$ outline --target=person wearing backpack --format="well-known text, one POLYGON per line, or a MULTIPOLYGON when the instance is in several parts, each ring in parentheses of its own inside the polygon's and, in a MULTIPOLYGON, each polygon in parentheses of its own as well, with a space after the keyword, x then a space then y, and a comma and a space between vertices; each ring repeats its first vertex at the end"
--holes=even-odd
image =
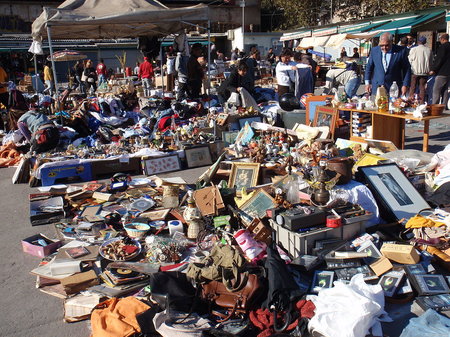
POLYGON ((355 96, 360 84, 360 79, 358 75, 355 70, 356 63, 352 62, 353 63, 348 63, 345 69, 330 69, 326 74, 326 82, 324 90, 324 94, 330 94, 333 88, 338 89, 340 85, 344 86, 344 91, 348 99, 355 96))

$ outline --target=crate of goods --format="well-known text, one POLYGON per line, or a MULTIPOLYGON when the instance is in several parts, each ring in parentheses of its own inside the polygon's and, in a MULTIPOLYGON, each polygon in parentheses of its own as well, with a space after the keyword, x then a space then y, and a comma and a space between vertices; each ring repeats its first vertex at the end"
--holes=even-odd
POLYGON ((130 173, 141 174, 141 157, 122 157, 124 158, 112 159, 95 160, 91 162, 91 166, 92 174, 93 179, 99 179, 107 177, 112 175, 116 173, 130 173))
POLYGON ((24 252, 32 255, 37 256, 42 258, 51 254, 56 251, 60 247, 61 247, 63 242, 60 240, 53 240, 48 238, 42 234, 37 234, 30 237, 26 238, 22 240, 22 247, 24 252))
POLYGON ((87 162, 74 164, 64 165, 64 162, 60 162, 60 165, 55 166, 55 165, 40 168, 40 174, 42 186, 48 186, 53 185, 58 183, 69 182, 73 182, 88 181, 92 180, 92 176, 91 163, 87 162))
POLYGON ((365 220, 361 219, 360 221, 356 221, 349 223, 337 228, 322 227, 305 232, 298 233, 287 229, 270 219, 270 226, 276 231, 276 242, 281 245, 291 254, 294 259, 305 254, 312 254, 312 251, 315 246, 315 242, 319 240, 332 239, 342 239, 347 240, 365 231, 365 220))

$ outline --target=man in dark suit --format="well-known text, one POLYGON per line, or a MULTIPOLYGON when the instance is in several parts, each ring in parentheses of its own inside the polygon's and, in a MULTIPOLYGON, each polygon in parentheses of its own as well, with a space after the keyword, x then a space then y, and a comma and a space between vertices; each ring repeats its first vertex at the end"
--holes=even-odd
POLYGON ((395 45, 393 45, 393 36, 389 33, 383 33, 380 38, 379 45, 373 48, 372 48, 365 72, 365 76, 366 92, 375 94, 377 88, 382 84, 389 92, 390 87, 395 80, 400 88, 401 86, 401 94, 405 95, 410 84, 411 70, 407 55, 407 48, 395 45))
POLYGON ((438 49, 436 58, 431 68, 430 75, 437 75, 434 83, 433 92, 432 103, 438 105, 442 96, 442 104, 446 105, 447 109, 448 95, 448 89, 450 85, 450 51, 449 34, 440 34, 440 41, 441 45, 438 49))

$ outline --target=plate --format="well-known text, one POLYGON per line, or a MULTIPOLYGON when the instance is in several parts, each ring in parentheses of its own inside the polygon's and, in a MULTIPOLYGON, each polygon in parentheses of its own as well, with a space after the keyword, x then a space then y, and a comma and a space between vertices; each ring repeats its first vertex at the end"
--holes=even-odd
POLYGON ((123 241, 123 238, 113 238, 111 239, 106 241, 100 246, 99 250, 99 254, 104 258, 110 261, 118 262, 131 260, 132 259, 139 255, 142 249, 142 247, 138 240, 132 240, 132 245, 137 247, 138 249, 132 254, 128 256, 124 259, 115 259, 108 256, 103 252, 103 248, 107 246, 112 243, 119 241, 123 241))

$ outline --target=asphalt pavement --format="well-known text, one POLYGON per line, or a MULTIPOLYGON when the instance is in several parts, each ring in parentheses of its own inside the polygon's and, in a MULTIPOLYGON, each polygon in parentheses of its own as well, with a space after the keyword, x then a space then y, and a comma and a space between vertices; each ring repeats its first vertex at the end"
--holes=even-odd
MULTIPOLYGON (((55 231, 53 225, 48 225, 32 227, 29 221, 29 208, 28 195, 38 189, 32 188, 25 184, 15 185, 11 184, 11 178, 14 172, 15 168, 1 168, 0 173, 0 200, 2 219, 1 223, 2 237, 0 248, 0 283, 1 287, 0 294, 1 305, 0 310, 0 337, 88 337, 90 333, 89 328, 89 320, 76 323, 63 323, 63 300, 41 292, 35 288, 36 277, 28 272, 38 265, 40 258, 23 253, 20 240, 41 232, 55 238, 55 231)), ((430 152, 437 152, 450 142, 450 117, 431 122, 430 133, 430 152)), ((390 306, 390 315, 397 319, 395 323, 385 324, 385 334, 392 337, 398 336, 412 315, 409 311, 409 304, 400 306, 390 306)), ((421 150, 423 130, 420 122, 406 125, 406 148, 421 150)), ((194 182, 206 168, 199 168, 162 175, 166 176, 181 176, 189 183, 194 182)))

